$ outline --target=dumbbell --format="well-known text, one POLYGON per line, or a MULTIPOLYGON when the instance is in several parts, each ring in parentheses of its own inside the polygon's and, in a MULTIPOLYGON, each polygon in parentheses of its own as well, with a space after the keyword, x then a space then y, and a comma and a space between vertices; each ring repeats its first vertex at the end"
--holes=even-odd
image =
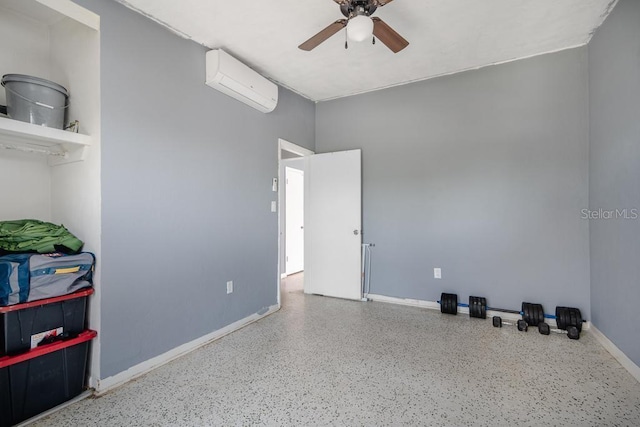
POLYGON ((557 324, 558 329, 551 329, 549 325, 543 322, 538 325, 539 332, 544 335, 549 335, 551 331, 559 333, 567 333, 568 338, 576 340, 580 338, 580 333, 582 329, 582 325, 583 321, 580 310, 578 308, 566 307, 560 307, 556 307, 556 316, 549 315, 545 315, 545 317, 555 319, 557 324))
POLYGON ((582 321, 578 309, 561 308, 560 312, 563 320, 558 320, 559 316, 545 315, 541 305, 537 304, 523 303, 523 321, 530 326, 538 326, 539 333, 545 335, 550 335, 551 331, 558 333, 566 333, 569 339, 579 340, 582 321), (551 329, 549 324, 543 321, 546 318, 556 319, 559 325, 559 329, 551 329), (568 310, 569 315, 564 313, 563 309, 568 310), (566 324, 567 320, 576 324, 566 324))
POLYGON ((579 339, 583 321, 581 317, 580 310, 576 308, 564 307, 556 307, 556 316, 545 314, 542 305, 522 302, 522 312, 523 320, 530 326, 538 326, 539 333, 545 335, 549 335, 551 331, 562 333, 566 329, 567 336, 571 339, 579 339), (544 321, 546 318, 557 320, 558 330, 552 330, 548 324, 544 321))
POLYGON ((571 325, 567 326, 565 330, 559 329, 551 329, 549 324, 543 322, 538 324, 538 329, 540 334, 546 335, 550 335, 551 332, 560 333, 566 333, 569 339, 578 340, 580 337, 580 332, 578 327, 571 325))
MULTIPOLYGON (((493 316, 492 321, 494 327, 498 327, 500 328, 504 325, 514 325, 513 323, 507 322, 503 322, 501 317, 499 316, 493 316)), ((520 332, 521 331, 527 332, 528 330, 528 326, 527 322, 522 319, 519 319, 515 324, 520 332)))

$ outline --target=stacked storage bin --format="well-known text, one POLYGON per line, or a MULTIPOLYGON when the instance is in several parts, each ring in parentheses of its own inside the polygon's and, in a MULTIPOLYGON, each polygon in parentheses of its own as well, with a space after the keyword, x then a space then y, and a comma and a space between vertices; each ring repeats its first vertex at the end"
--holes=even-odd
POLYGON ((90 342, 97 334, 87 328, 87 305, 89 296, 93 293, 91 282, 94 261, 92 254, 83 253, 74 255, 51 254, 47 255, 25 254, 0 256, 0 427, 14 425, 60 404, 82 393, 85 388, 85 381, 90 342), (56 295, 47 299, 42 296, 56 295), (5 304, 20 301, 12 305, 5 304))

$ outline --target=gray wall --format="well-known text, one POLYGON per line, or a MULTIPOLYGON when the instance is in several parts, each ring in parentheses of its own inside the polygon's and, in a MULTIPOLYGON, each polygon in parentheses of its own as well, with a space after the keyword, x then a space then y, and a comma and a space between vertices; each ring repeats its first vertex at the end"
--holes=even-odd
MULTIPOLYGON (((590 210, 638 209, 640 214, 640 2, 631 0, 621 0, 602 26, 596 33, 589 46, 590 118, 590 210)), ((638 365, 640 365, 640 338, 637 325, 638 306, 640 299, 640 219, 625 219, 592 219, 590 223, 592 320, 597 327, 638 365)))
POLYGON ((204 85, 206 48, 178 37, 114 1, 80 0, 81 4, 101 15, 102 171, 102 277, 101 378, 108 377, 189 341, 193 340, 276 303, 277 269, 277 214, 270 212, 270 202, 277 197, 271 190, 271 179, 278 175, 277 142, 279 137, 313 149, 315 104, 281 88, 279 105, 273 113, 263 114, 204 85), (226 295, 226 280, 234 280, 234 294, 226 295))
POLYGON ((318 104, 316 114, 316 153, 361 148, 363 155, 363 240, 377 244, 372 251, 371 294, 437 301, 442 291, 455 291, 464 301, 471 295, 487 296, 489 305, 518 309, 522 300, 542 303, 549 313, 558 305, 578 306, 588 319, 590 310, 589 281, 589 224, 580 217, 581 209, 588 207, 588 85, 586 48, 581 48, 318 104), (433 267, 442 267, 442 280, 433 279, 433 267))

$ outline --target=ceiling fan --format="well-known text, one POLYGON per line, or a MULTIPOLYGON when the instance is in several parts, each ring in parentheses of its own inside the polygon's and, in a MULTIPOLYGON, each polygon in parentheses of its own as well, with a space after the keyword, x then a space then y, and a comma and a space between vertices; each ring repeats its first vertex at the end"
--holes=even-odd
MULTIPOLYGON (((353 41, 362 41, 371 36, 374 44, 376 38, 379 40, 395 53, 396 53, 408 46, 409 42, 401 36, 382 20, 376 17, 371 17, 378 7, 382 7, 394 0, 332 0, 339 4, 341 12, 347 18, 338 20, 331 24, 309 39, 300 45, 299 48, 306 51, 310 51, 325 41, 343 28, 347 26, 347 38, 353 41)), ((344 48, 348 47, 347 41, 344 48)))

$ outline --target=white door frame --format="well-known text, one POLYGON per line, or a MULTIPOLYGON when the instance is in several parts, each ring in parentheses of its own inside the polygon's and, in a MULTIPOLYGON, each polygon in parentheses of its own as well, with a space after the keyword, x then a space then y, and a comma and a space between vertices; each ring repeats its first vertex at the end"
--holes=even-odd
POLYGON ((282 274, 281 267, 282 260, 281 257, 281 253, 283 242, 283 238, 281 226, 282 216, 281 202, 284 195, 282 183, 284 182, 284 175, 282 165, 282 152, 283 150, 303 157, 315 154, 315 152, 280 138, 278 140, 278 206, 277 211, 278 223, 277 274, 276 287, 278 308, 281 304, 281 299, 280 286, 282 274))

